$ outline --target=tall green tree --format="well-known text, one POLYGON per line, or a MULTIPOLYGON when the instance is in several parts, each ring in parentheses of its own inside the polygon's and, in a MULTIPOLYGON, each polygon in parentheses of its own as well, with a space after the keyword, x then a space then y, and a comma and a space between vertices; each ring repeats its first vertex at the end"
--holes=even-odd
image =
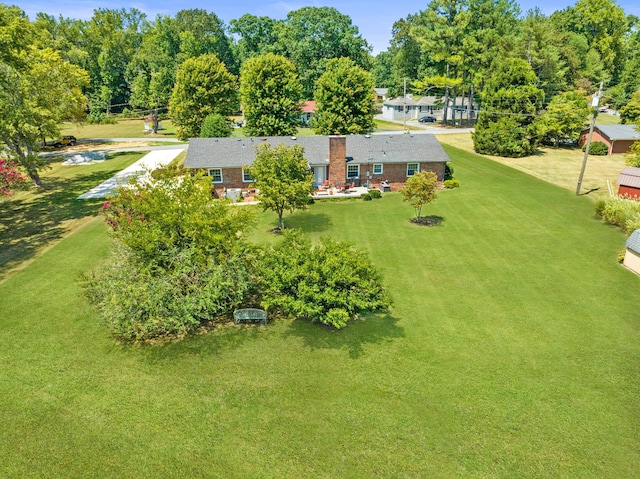
MULTIPOLYGON (((430 52, 430 56, 438 66, 438 72, 448 78, 460 78, 463 74, 463 66, 465 62, 465 51, 463 47, 464 33, 470 21, 470 15, 468 9, 468 0, 431 0, 426 10, 422 13, 423 21, 412 27, 412 35, 418 40, 422 48, 430 52)), ((445 90, 443 123, 447 123, 448 118, 449 102, 451 95, 455 96, 455 92, 447 85, 445 90)))
POLYGON ((88 94, 92 110, 105 110, 109 113, 113 105, 120 105, 128 103, 130 95, 129 85, 127 81, 127 68, 133 57, 138 50, 142 40, 142 31, 147 23, 146 15, 137 9, 112 9, 98 8, 83 29, 84 39, 83 47, 88 52, 86 68, 90 76, 90 84, 88 94))
POLYGON ((248 59, 242 67, 240 79, 241 84, 240 91, 241 99, 245 121, 245 130, 249 135, 258 136, 278 136, 295 134, 299 125, 302 91, 302 86, 298 78, 295 67, 292 62, 279 55, 269 53, 248 59))
POLYGON ((473 136, 475 152, 510 157, 523 157, 533 153, 539 140, 534 123, 535 118, 542 105, 544 92, 537 87, 538 80, 530 65, 522 59, 512 58, 496 61, 494 65, 494 76, 487 81, 482 96, 482 106, 473 136))
POLYGON ((0 141, 4 143, 11 159, 16 161, 25 169, 35 185, 40 186, 42 182, 38 173, 43 163, 38 155, 43 138, 58 136, 61 121, 83 118, 86 99, 80 90, 89 83, 86 72, 76 66, 62 60, 58 52, 50 49, 42 49, 32 45, 37 39, 32 25, 19 9, 0 5, 0 79, 0 141))
POLYGON ((341 58, 329 61, 326 72, 318 79, 314 96, 316 103, 316 114, 313 125, 315 132, 322 135, 339 134, 358 134, 373 131, 374 101, 374 84, 373 75, 358 66, 348 58, 341 58))
POLYGON ((561 56, 557 41, 557 33, 554 29, 551 21, 537 8, 528 11, 520 26, 520 33, 518 45, 518 55, 529 63, 539 80, 539 85, 545 92, 545 96, 550 99, 557 93, 566 89, 567 85, 566 76, 567 70, 561 56))
POLYGON ((590 111, 587 100, 582 94, 575 92, 565 92, 555 96, 548 105, 546 109, 538 118, 536 123, 538 134, 546 144, 552 144, 557 147, 563 141, 568 141, 577 143, 581 132, 585 127, 590 111))
POLYGON ((312 97, 316 81, 326 69, 327 62, 333 58, 348 57, 358 65, 366 69, 370 69, 370 47, 366 41, 360 34, 358 28, 352 24, 351 18, 330 7, 304 7, 289 13, 278 29, 278 39, 277 52, 282 54, 292 61, 296 67, 303 86, 303 97, 308 100, 312 97))
POLYGON ((236 44, 236 48, 239 61, 242 63, 249 58, 267 53, 273 51, 278 41, 278 26, 281 22, 265 16, 258 17, 250 14, 246 14, 237 19, 231 20, 229 30, 232 34, 237 35, 238 39, 236 44))
POLYGON ((625 106, 620 109, 620 114, 622 124, 640 124, 640 88, 633 93, 629 102, 625 106))
POLYGON ((188 59, 179 66, 176 76, 176 82, 171 96, 170 111, 173 122, 178 126, 178 137, 182 139, 199 136, 202 123, 209 114, 219 113, 224 116, 230 115, 236 108, 238 104, 237 95, 237 79, 214 54, 207 54, 188 59))
POLYGON ((256 187, 260 192, 258 197, 264 210, 273 210, 278 216, 278 229, 284 228, 283 217, 284 211, 293 211, 306 208, 312 188, 313 176, 309 169, 308 161, 304 158, 304 148, 298 145, 290 147, 280 144, 273 148, 266 142, 257 147, 256 157, 252 166, 247 169, 255 182, 256 187))

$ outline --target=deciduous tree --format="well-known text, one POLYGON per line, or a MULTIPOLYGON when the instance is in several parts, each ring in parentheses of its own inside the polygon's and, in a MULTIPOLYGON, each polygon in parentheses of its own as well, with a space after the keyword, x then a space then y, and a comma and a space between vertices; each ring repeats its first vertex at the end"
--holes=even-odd
POLYGON ((18 162, 37 186, 42 184, 39 174, 42 162, 38 155, 44 138, 58 136, 61 122, 83 118, 86 100, 80 89, 88 83, 88 77, 85 71, 62 60, 57 52, 49 49, 41 49, 31 46, 24 49, 17 69, 5 63, 0 63, 0 139, 6 145, 10 158, 18 162))
POLYGON ((308 162, 304 157, 304 148, 297 145, 290 147, 280 144, 273 148, 266 142, 258 146, 254 163, 248 170, 255 183, 256 187, 259 191, 258 197, 264 210, 273 210, 278 216, 278 230, 283 228, 283 214, 285 210, 293 211, 306 208, 312 188, 313 176, 310 172, 308 162))
POLYGON ((290 12, 279 28, 277 51, 291 60, 296 67, 302 83, 304 100, 312 97, 316 80, 325 72, 327 63, 331 58, 348 57, 361 67, 368 69, 370 65, 370 47, 360 34, 357 27, 353 25, 350 17, 331 7, 303 7, 298 10, 290 12))
POLYGON ((229 116, 237 106, 237 79, 214 54, 206 54, 195 58, 190 58, 180 65, 176 75, 176 81, 171 98, 170 111, 173 121, 178 127, 178 137, 182 139, 199 136, 202 123, 207 115, 217 113, 223 116, 229 116))
POLYGON ((586 125, 590 110, 586 98, 578 92, 567 92, 556 95, 551 101, 544 112, 538 118, 536 122, 539 135, 543 137, 544 142, 554 144, 557 148, 561 141, 569 141, 577 143, 581 132, 586 125))
POLYGON ((294 65, 284 57, 270 53, 250 58, 244 64, 241 71, 241 83, 240 92, 245 122, 245 130, 249 135, 260 136, 282 136, 295 134, 299 125, 302 88, 294 65))
POLYGON ((318 79, 314 96, 316 103, 316 114, 313 126, 316 133, 321 135, 340 134, 359 134, 373 131, 374 101, 374 81, 372 75, 347 58, 329 60, 326 72, 318 79))
POLYGON ((420 222, 422 208, 433 201, 436 197, 437 175, 429 171, 423 171, 415 174, 407 180, 406 185, 401 191, 404 201, 410 202, 414 208, 416 216, 416 220, 420 222))

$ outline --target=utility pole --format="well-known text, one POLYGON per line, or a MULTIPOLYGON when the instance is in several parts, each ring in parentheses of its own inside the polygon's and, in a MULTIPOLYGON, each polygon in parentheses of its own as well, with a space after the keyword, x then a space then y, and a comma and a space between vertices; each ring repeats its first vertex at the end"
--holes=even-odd
POLYGON ((404 78, 403 99, 403 128, 405 134, 407 132, 406 123, 406 77, 404 78))
POLYGON ((584 174, 586 167, 589 151, 591 141, 596 119, 598 112, 600 99, 602 95, 603 86, 603 82, 601 80, 598 93, 593 96, 592 102, 591 106, 595 108, 594 109, 591 123, 586 145, 585 150, 583 161, 577 185, 576 191, 576 195, 579 195, 584 174))

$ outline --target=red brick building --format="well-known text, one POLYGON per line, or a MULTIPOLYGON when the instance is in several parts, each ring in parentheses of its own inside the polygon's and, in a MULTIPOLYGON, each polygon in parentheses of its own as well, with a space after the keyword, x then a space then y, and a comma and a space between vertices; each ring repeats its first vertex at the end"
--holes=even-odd
MULTIPOLYGON (((640 134, 636 129, 637 125, 596 125, 593 132, 592 143, 597 141, 605 143, 608 148, 608 155, 626 153, 634 142, 640 140, 640 134)), ((579 142, 579 146, 583 147, 586 143, 590 129, 586 129, 581 132, 581 136, 579 142)))
POLYGON ((640 168, 632 167, 625 167, 620 174, 618 178, 618 182, 619 186, 618 195, 632 198, 637 200, 640 199, 640 168))
POLYGON ((303 146, 316 183, 321 184, 326 181, 332 186, 346 182, 377 189, 383 180, 390 184, 392 191, 399 189, 408 178, 421 171, 433 171, 441 182, 444 178, 445 164, 451 160, 433 134, 386 134, 378 135, 322 136, 298 137, 232 138, 191 138, 185 162, 185 168, 205 169, 212 178, 212 182, 217 193, 230 189, 247 189, 253 181, 246 171, 246 166, 251 166, 255 157, 255 147, 262 143, 269 143, 273 148, 279 144, 303 146))

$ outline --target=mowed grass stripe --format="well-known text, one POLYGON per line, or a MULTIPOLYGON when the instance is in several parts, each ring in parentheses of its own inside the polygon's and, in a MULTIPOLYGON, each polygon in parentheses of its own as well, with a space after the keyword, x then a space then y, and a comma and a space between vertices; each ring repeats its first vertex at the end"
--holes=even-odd
MULTIPOLYGON (((222 477, 634 477, 640 463, 637 444, 639 351, 637 305, 638 278, 615 263, 625 235, 594 220, 592 202, 474 155, 449 148, 462 188, 444 192, 423 212, 444 217, 442 226, 427 229, 408 222, 414 211, 396 193, 375 201, 323 202, 285 219, 316 238, 326 235, 346 239, 369 251, 396 300, 390 315, 364 318, 338 333, 304 322, 277 321, 266 327, 227 327, 177 343, 145 346, 115 345, 78 292, 77 276, 104 256, 109 246, 105 227, 96 220, 60 243, 19 274, 0 285, 0 360, 4 366, 0 382, 3 427, 0 431, 0 475, 7 477, 120 477, 222 477)), ((265 230, 275 225, 275 215, 262 214, 252 239, 278 241, 265 230)))

